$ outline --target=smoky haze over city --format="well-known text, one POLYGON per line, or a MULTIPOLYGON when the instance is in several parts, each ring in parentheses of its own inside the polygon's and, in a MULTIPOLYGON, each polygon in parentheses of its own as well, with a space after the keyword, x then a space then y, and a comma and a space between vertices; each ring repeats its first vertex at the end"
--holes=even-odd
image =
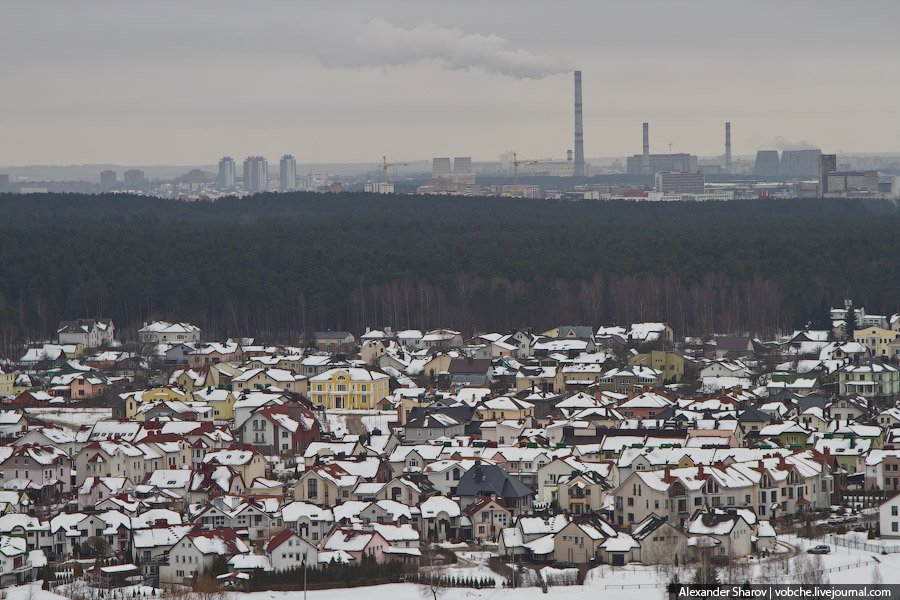
POLYGON ((900 80, 892 72, 900 48, 896 30, 900 6, 890 0, 866 2, 864 11, 853 3, 825 1, 690 2, 574 2, 556 11, 539 2, 193 2, 189 3, 31 2, 12 0, 0 7, 0 74, 9 91, 0 98, 1 165, 58 164, 205 165, 226 154, 234 156, 294 154, 299 163, 372 163, 385 154, 399 161, 459 154, 490 161, 511 150, 531 159, 562 158, 571 146, 571 70, 584 71, 586 157, 622 157, 641 151, 635 139, 644 120, 653 123, 651 150, 688 152, 702 156, 721 155, 721 122, 734 122, 734 153, 753 157, 758 149, 820 148, 825 152, 899 153, 900 117, 895 99, 900 93, 900 80))

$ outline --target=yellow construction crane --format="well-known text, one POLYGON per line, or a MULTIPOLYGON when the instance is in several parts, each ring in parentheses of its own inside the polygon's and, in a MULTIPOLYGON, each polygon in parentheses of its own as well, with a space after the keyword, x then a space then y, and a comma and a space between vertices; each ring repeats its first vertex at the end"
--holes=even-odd
POLYGON ((388 169, 392 167, 405 166, 422 163, 426 163, 427 161, 420 160, 416 161, 398 162, 388 162, 385 155, 384 157, 383 155, 381 163, 379 166, 383 172, 383 176, 382 183, 387 184, 388 169))
POLYGON ((514 196, 519 197, 518 170, 518 165, 536 164, 544 161, 535 159, 525 160, 521 160, 517 159, 517 155, 514 151, 513 156, 511 163, 513 167, 514 171, 514 196))

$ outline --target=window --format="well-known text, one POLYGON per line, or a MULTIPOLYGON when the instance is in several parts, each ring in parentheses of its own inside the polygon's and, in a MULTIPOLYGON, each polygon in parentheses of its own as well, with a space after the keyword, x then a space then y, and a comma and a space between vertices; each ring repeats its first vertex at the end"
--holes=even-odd
POLYGON ((894 505, 895 506, 891 506, 891 515, 894 516, 898 516, 898 506, 894 505))
POLYGON ((318 480, 310 478, 307 483, 308 487, 308 492, 307 494, 308 498, 317 498, 318 495, 317 490, 317 486, 318 480))

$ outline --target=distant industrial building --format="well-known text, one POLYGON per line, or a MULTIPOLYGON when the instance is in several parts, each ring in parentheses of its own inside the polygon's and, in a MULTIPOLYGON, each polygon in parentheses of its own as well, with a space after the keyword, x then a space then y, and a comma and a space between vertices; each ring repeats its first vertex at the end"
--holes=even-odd
POLYGON ((102 192, 108 192, 114 190, 117 185, 117 176, 115 171, 111 170, 105 170, 100 172, 100 187, 102 192))
POLYGON ((297 189, 296 164, 295 158, 291 155, 285 153, 280 160, 279 165, 279 191, 283 193, 293 191, 297 189))
POLYGON ((575 163, 570 160, 563 161, 561 160, 547 160, 545 161, 535 161, 523 163, 519 167, 520 173, 528 175, 535 175, 565 177, 571 177, 575 175, 576 171, 575 163))
POLYGON ((642 125, 642 154, 626 157, 626 173, 630 175, 651 175, 661 172, 673 172, 696 173, 699 169, 698 156, 682 153, 656 154, 650 154, 649 135, 649 123, 645 122, 642 125))
POLYGON ((10 186, 10 179, 8 174, 0 174, 0 193, 8 193, 11 191, 10 186))
POLYGON ((268 171, 267 162, 265 158, 261 156, 250 156, 243 162, 243 185, 245 192, 254 193, 267 191, 268 187, 268 171))
POLYGON ((218 177, 217 179, 219 187, 224 190, 232 190, 235 186, 235 161, 229 156, 225 156, 218 162, 218 177))
POLYGON ((782 152, 780 164, 781 168, 781 175, 785 177, 796 178, 804 178, 819 179, 819 159, 822 152, 818 149, 806 149, 804 150, 786 150, 782 152))
MULTIPOLYGON (((683 153, 674 153, 672 154, 650 154, 648 158, 649 168, 645 173, 650 174, 661 172, 684 172, 693 173, 699 171, 699 161, 697 156, 683 153)), ((643 167, 644 159, 642 154, 627 157, 626 162, 626 173, 630 175, 639 175, 645 172, 643 167)))
POLYGON ((879 177, 877 171, 834 171, 827 174, 826 184, 827 194, 832 196, 837 195, 850 197, 857 196, 866 196, 877 195, 879 192, 879 177))
POLYGON ((759 177, 777 177, 781 175, 781 167, 779 155, 777 150, 761 150, 757 152, 756 159, 753 170, 753 175, 759 177))
POLYGON ((142 170, 135 169, 125 170, 123 177, 123 182, 126 189, 140 189, 145 183, 145 176, 142 170))
POLYGON ((704 194, 705 177, 702 172, 691 173, 683 172, 657 172, 655 178, 655 183, 656 191, 663 194, 704 194))

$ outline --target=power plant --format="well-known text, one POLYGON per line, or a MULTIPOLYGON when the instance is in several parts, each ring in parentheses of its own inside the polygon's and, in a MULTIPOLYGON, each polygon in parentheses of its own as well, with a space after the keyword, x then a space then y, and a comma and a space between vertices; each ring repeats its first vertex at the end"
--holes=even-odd
POLYGON ((574 116, 575 120, 574 129, 574 176, 579 177, 585 176, 584 146, 583 139, 582 88, 582 75, 581 71, 574 71, 574 116))
POLYGON ((660 172, 675 172, 694 173, 698 171, 698 156, 684 153, 650 154, 649 135, 649 123, 645 121, 642 125, 642 154, 636 154, 626 158, 626 173, 630 175, 653 175, 660 172))

